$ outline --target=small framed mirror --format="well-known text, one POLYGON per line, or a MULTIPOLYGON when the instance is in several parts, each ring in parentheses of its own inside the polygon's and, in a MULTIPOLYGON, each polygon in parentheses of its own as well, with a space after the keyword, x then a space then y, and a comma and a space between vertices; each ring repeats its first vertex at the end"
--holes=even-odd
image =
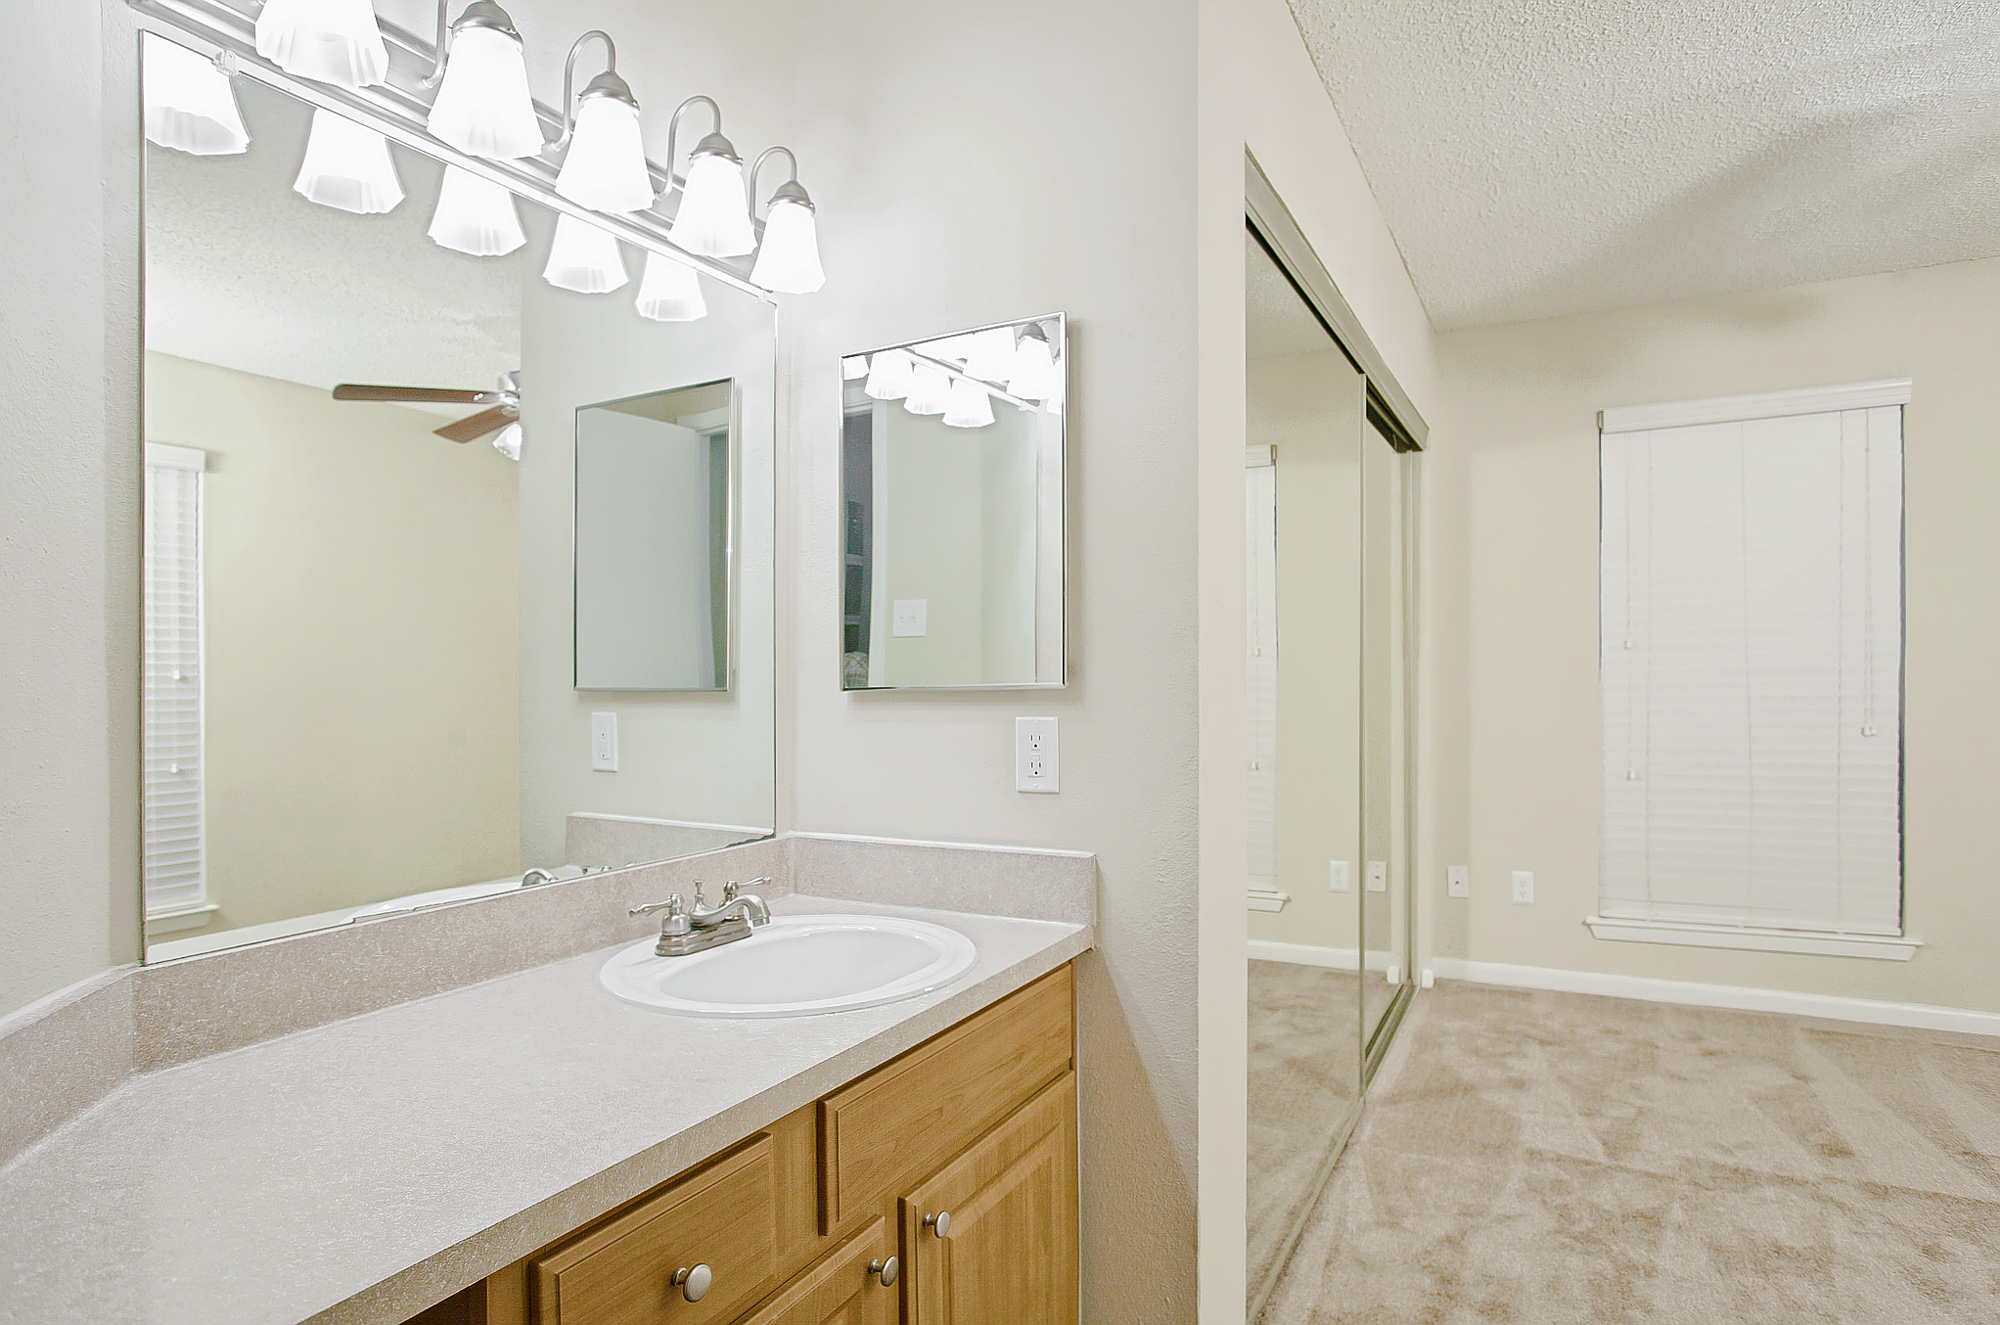
POLYGON ((1068 356, 1066 316, 1055 313, 848 356, 843 362, 840 679, 845 690, 1062 687, 1066 682, 1066 388, 1068 356))
POLYGON ((583 406, 576 411, 574 545, 575 689, 605 691, 724 691, 731 687, 736 405, 734 382, 728 379, 583 406))

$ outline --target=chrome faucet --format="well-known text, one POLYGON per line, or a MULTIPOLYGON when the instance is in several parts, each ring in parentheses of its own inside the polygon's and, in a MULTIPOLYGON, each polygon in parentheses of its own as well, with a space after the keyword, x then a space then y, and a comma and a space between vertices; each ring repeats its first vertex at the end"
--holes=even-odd
POLYGON ((538 867, 529 869, 522 875, 520 887, 525 888, 550 883, 556 881, 555 873, 538 867))
POLYGON ((678 892, 664 901, 631 909, 629 914, 636 917, 657 911, 664 912, 655 954, 664 957, 687 955, 750 936, 754 928, 770 924, 771 916, 764 900, 756 894, 742 890, 771 882, 764 876, 744 883, 726 882, 721 905, 706 909, 702 896, 703 881, 695 880, 692 908, 678 892))

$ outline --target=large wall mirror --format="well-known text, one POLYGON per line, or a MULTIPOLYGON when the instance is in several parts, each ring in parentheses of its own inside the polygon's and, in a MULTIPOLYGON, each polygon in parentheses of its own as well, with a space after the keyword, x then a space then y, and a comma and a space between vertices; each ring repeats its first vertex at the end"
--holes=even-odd
MULTIPOLYGON (((231 80, 242 120, 181 151, 149 141, 145 153, 143 889, 148 960, 175 957, 761 837, 774 829, 773 497, 774 321, 770 302, 637 249, 247 76, 231 80)), ((145 82, 214 72, 204 54, 151 33, 141 39, 145 82)))
POLYGON ((1068 362, 1066 318, 1055 314, 852 355, 843 360, 841 677, 844 689, 1056 687, 1066 681, 1065 544, 1065 385, 1068 362))

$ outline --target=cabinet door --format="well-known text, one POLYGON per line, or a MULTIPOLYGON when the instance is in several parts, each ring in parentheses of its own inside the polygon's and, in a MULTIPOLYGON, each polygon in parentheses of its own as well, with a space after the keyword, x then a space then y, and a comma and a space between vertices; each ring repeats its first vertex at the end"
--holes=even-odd
POLYGON ((1074 1325, 1077 1319, 1078 1265, 1075 1080, 1073 1071, 1053 1084, 898 1204, 908 1265, 908 1325, 1074 1325), (947 1231, 939 1235, 935 1220, 940 1213, 949 1214, 947 1231))
POLYGON ((893 1236, 885 1220, 881 1218, 748 1315, 738 1325, 894 1325, 900 1288, 883 1284, 878 1266, 885 1264, 896 1254, 893 1236))

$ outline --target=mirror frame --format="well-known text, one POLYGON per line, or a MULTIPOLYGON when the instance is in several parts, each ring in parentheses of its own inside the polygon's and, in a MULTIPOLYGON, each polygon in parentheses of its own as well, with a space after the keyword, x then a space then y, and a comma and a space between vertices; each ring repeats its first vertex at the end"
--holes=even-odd
MULTIPOLYGON (((842 695, 946 692, 1063 690, 1068 687, 1072 638, 1070 569, 1072 432, 1069 421, 1073 387, 1068 316, 1065 311, 1056 310, 878 346, 840 355, 842 361, 1002 328, 1013 329, 1029 323, 1054 323, 1062 373, 1063 391, 1058 537, 1061 642, 1058 654, 1058 674, 1055 680, 937 685, 893 685, 848 687, 842 666, 845 653, 842 621, 845 590, 844 575, 835 587, 834 656, 837 684, 842 695)), ((834 523, 834 563, 837 568, 845 567, 847 485, 842 462, 834 523)), ((843 378, 834 435, 844 439, 846 413, 845 382, 843 378)))

